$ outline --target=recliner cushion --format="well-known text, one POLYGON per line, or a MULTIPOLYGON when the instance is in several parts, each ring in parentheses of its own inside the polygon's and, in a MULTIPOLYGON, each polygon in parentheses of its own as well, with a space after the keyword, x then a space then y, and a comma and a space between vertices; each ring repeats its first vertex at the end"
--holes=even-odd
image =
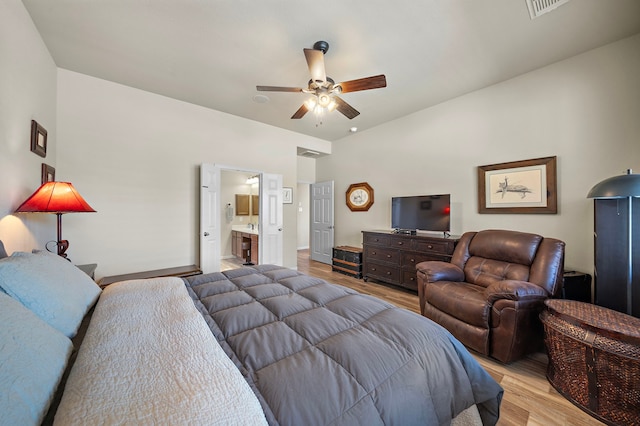
POLYGON ((532 264, 543 237, 539 235, 505 230, 487 230, 477 232, 471 241, 468 249, 470 256, 475 256, 480 257, 529 266, 532 264))
POLYGON ((443 281, 439 282, 431 283, 425 288, 425 295, 428 303, 439 310, 448 314, 466 323, 487 329, 489 328, 489 320, 491 307, 487 301, 484 287, 462 282, 454 282, 443 281))
POLYGON ((481 257, 471 257, 464 266, 465 281, 485 288, 497 281, 508 280, 528 281, 529 277, 529 267, 521 264, 511 263, 499 260, 488 259, 481 257))

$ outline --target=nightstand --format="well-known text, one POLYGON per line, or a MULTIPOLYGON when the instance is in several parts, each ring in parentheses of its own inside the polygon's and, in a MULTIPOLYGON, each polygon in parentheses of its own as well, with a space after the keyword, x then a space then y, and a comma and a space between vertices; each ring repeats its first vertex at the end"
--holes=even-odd
POLYGON ((93 279, 95 280, 95 271, 97 267, 97 264, 93 263, 94 264, 91 264, 75 265, 93 279))
POLYGON ((588 303, 592 303, 591 279, 591 275, 582 272, 574 271, 564 271, 563 278, 562 298, 572 300, 584 302, 588 303))

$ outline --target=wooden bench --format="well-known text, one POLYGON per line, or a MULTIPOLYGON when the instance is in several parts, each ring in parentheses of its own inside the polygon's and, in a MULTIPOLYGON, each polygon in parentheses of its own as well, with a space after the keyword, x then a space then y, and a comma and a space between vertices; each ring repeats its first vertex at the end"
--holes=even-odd
POLYGON ((183 266, 139 272, 126 274, 103 277, 99 282, 100 287, 105 287, 110 284, 120 281, 138 279, 142 279, 160 277, 166 277, 173 276, 182 278, 202 274, 202 271, 195 265, 189 265, 187 266, 183 266))

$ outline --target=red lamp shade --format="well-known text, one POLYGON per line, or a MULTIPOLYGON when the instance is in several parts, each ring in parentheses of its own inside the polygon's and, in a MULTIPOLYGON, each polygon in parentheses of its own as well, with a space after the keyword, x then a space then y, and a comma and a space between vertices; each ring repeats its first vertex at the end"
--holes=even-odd
POLYGON ((83 212, 96 212, 83 198, 70 182, 54 182, 46 182, 25 201, 19 206, 16 212, 35 212, 58 213, 83 212))
POLYGON ((79 212, 95 212, 95 210, 84 200, 70 182, 57 182, 53 181, 44 184, 19 206, 16 212, 29 212, 52 213, 57 214, 57 254, 66 258, 65 252, 69 245, 68 240, 62 240, 61 233, 62 233, 61 216, 64 213, 79 212))

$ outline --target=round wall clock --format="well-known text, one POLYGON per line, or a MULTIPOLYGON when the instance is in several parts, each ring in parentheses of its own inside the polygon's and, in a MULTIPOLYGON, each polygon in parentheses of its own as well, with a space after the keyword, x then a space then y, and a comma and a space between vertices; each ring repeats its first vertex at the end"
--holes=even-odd
POLYGON ((372 187, 366 182, 351 184, 346 191, 346 203, 351 211, 368 211, 371 206, 374 202, 374 192, 372 187))

